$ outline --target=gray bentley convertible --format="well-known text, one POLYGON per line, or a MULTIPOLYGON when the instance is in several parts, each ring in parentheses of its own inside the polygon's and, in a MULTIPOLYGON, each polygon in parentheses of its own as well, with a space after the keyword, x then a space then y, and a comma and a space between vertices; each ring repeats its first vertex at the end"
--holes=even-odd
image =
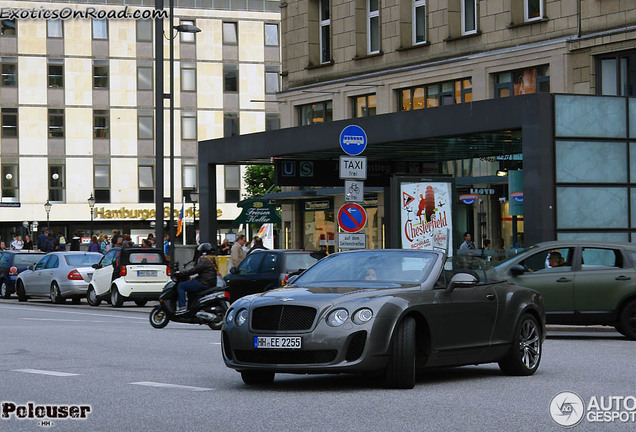
POLYGON ((421 368, 497 362, 503 373, 513 375, 532 375, 539 366, 545 334, 545 315, 541 294, 505 281, 488 279, 496 273, 485 269, 481 260, 469 257, 456 261, 437 251, 395 250, 363 250, 333 254, 323 259, 290 282, 287 287, 244 297, 233 303, 225 318, 222 333, 222 351, 226 365, 240 372, 245 384, 266 384, 272 382, 276 373, 381 373, 388 388, 414 388, 417 369, 421 368))

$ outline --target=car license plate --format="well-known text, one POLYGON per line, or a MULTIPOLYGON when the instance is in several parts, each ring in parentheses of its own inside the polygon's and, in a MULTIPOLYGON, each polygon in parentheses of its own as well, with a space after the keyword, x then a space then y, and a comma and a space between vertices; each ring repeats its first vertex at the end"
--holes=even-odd
POLYGON ((262 337, 254 336, 254 348, 279 349, 300 349, 302 344, 301 341, 301 337, 262 337))
POLYGON ((157 275, 157 271, 155 270, 138 270, 137 273, 138 277, 156 277, 157 275))

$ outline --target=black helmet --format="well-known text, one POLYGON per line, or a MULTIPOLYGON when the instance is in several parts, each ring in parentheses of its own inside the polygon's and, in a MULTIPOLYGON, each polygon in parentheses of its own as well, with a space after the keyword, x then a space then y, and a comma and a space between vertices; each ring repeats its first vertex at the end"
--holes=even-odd
POLYGON ((197 247, 197 251, 200 255, 209 254, 213 251, 212 245, 209 243, 202 243, 197 247))

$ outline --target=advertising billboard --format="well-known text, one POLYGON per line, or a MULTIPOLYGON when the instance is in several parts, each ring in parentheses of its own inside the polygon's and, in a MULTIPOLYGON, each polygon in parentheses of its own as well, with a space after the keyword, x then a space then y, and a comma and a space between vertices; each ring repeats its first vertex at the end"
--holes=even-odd
POLYGON ((401 245, 402 249, 432 249, 442 251, 451 257, 453 252, 453 213, 452 209, 453 199, 453 185, 451 181, 441 180, 422 180, 416 181, 403 181, 399 183, 400 209, 401 245))

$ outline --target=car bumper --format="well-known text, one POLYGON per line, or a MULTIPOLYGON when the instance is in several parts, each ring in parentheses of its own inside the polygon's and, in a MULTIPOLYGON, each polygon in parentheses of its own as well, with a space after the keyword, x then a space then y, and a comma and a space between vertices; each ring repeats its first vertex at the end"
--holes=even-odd
POLYGON ((164 287, 169 280, 164 280, 166 281, 152 282, 130 283, 118 284, 118 289, 121 295, 128 298, 139 299, 158 299, 164 287))
POLYGON ((388 319, 375 319, 374 322, 363 325, 346 324, 339 328, 329 327, 323 320, 311 332, 279 332, 255 331, 234 326, 224 328, 222 332, 222 348, 225 364, 229 367, 239 371, 262 370, 285 373, 352 373, 378 371, 385 369, 389 358, 388 350, 393 322, 388 319), (254 339, 258 336, 301 336, 302 344, 301 349, 276 349, 254 348, 254 339))
POLYGON ((85 296, 88 288, 88 283, 84 281, 78 281, 66 280, 68 281, 59 282, 60 291, 63 297, 81 296, 85 296))

